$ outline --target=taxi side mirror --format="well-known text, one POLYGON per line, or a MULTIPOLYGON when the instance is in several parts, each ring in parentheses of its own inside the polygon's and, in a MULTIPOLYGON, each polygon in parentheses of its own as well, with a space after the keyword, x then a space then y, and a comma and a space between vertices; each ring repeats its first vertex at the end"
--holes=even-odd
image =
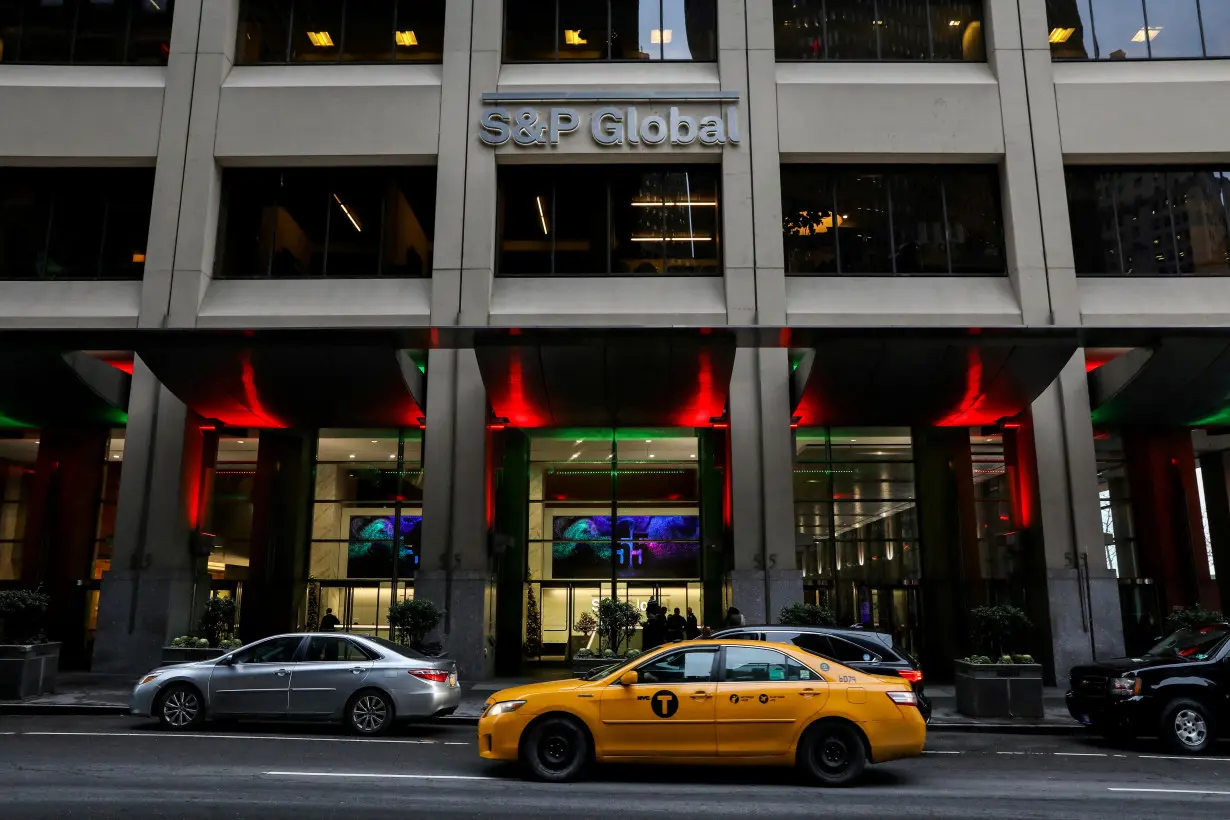
POLYGON ((639 679, 638 673, 635 671, 630 671, 623 674, 619 679, 619 684, 623 686, 629 686, 637 684, 639 679))

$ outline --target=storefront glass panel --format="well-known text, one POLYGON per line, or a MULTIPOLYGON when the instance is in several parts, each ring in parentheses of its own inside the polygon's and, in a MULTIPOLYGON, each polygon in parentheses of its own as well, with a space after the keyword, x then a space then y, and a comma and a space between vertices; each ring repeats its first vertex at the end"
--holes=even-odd
POLYGON ((27 501, 38 451, 38 433, 31 431, 12 438, 0 440, 0 478, 3 482, 3 495, 0 504, 0 582, 18 582, 22 576, 22 553, 27 514, 27 501))

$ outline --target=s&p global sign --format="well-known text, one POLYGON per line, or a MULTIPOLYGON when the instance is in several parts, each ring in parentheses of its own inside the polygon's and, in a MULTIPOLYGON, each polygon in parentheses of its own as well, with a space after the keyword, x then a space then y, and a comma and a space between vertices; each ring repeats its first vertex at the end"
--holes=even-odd
POLYGON ((695 92, 695 94, 666 96, 652 93, 636 94, 569 94, 532 96, 521 94, 485 94, 479 124, 479 139, 488 146, 549 147, 570 139, 584 139, 583 132, 598 146, 612 147, 627 145, 636 147, 685 146, 718 147, 741 144, 741 135, 736 94, 695 92), (678 105, 664 106, 668 102, 684 102, 693 104, 686 114, 678 105), (596 106, 583 113, 576 103, 592 103, 596 106), (550 106, 526 105, 526 103, 557 103, 550 106), (614 102, 643 104, 608 105, 614 102))

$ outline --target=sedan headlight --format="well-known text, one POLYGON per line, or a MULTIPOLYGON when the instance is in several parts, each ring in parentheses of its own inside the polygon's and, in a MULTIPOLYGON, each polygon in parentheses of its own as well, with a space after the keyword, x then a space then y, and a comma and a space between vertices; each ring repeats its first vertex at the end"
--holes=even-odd
POLYGON ((1142 687, 1142 681, 1138 678, 1115 678, 1110 680, 1109 686, 1111 696, 1116 697, 1132 697, 1140 694, 1142 687))
POLYGON ((147 675, 141 679, 139 685, 144 685, 149 683, 160 677, 161 673, 155 672, 147 675))
POLYGON ((489 716, 493 717, 502 714, 515 712, 526 704, 526 700, 514 700, 495 703, 489 707, 484 714, 484 717, 489 716))

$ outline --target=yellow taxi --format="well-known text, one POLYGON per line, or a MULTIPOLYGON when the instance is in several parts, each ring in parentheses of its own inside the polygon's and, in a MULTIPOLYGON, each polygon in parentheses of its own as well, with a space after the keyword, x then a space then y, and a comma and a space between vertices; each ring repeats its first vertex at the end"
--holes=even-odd
POLYGON ((520 762, 528 777, 561 783, 579 777, 591 762, 633 762, 796 766, 815 783, 838 786, 856 781, 866 765, 920 755, 927 729, 908 681, 866 674, 787 645, 757 641, 715 640, 671 644, 584 679, 565 680, 505 689, 487 700, 477 731, 482 758, 520 762))

